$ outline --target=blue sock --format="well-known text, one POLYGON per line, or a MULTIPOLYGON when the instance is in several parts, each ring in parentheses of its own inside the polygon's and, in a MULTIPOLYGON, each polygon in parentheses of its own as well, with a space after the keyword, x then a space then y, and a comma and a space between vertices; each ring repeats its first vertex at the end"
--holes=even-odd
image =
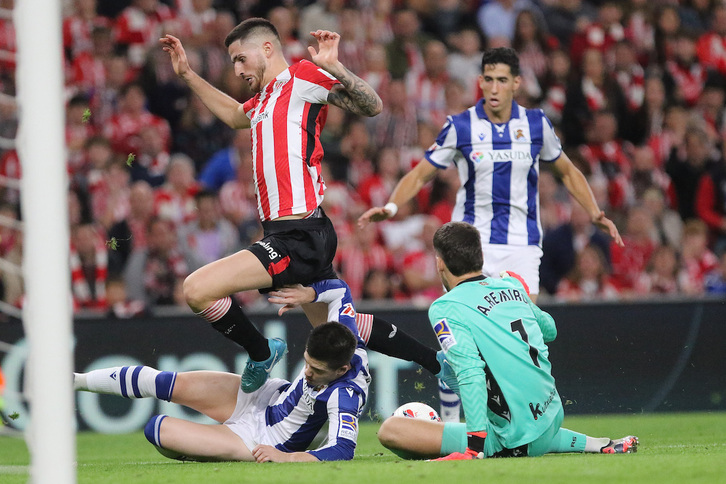
POLYGON ((162 447, 160 440, 160 427, 162 420, 168 416, 164 415, 155 415, 149 420, 145 426, 144 430, 144 434, 148 441, 154 445, 158 447, 162 447))

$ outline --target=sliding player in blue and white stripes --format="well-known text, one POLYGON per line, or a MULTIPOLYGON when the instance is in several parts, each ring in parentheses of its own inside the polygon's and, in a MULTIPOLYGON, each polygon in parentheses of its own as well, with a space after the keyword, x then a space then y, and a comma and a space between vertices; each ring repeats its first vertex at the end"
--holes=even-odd
POLYGON ((370 380, 367 355, 355 325, 355 313, 347 286, 331 287, 323 281, 312 285, 322 297, 317 302, 329 302, 328 322, 316 326, 307 340, 304 368, 292 382, 279 379, 267 379, 258 390, 248 393, 240 390, 240 376, 230 373, 203 371, 175 373, 142 366, 108 368, 74 375, 74 388, 78 390, 112 394, 130 398, 154 397, 192 408, 220 423, 215 425, 205 425, 162 415, 154 416, 146 425, 145 436, 164 456, 182 460, 230 460, 266 462, 336 460, 353 459, 358 432, 358 417, 366 401, 370 380), (318 432, 328 421, 329 427, 326 444, 314 450, 307 450, 318 432))

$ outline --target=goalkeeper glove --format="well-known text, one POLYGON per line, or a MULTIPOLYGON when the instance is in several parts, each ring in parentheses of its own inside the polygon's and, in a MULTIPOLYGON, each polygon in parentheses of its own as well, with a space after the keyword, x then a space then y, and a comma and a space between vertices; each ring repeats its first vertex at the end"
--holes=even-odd
POLYGON ((484 431, 479 431, 477 432, 467 432, 467 447, 464 453, 456 452, 434 460, 438 461, 461 460, 484 459, 484 444, 487 433, 484 431))

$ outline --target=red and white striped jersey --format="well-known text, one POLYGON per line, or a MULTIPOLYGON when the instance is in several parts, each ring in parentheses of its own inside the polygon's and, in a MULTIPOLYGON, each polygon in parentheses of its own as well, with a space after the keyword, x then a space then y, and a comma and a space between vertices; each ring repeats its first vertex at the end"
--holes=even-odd
POLYGON ((252 152, 258 209, 261 220, 266 221, 293 214, 301 214, 314 209, 321 203, 325 186, 321 173, 321 161, 324 153, 319 139, 327 116, 327 97, 331 88, 340 82, 308 60, 304 60, 289 67, 266 86, 256 96, 244 103, 243 108, 251 123, 252 152))

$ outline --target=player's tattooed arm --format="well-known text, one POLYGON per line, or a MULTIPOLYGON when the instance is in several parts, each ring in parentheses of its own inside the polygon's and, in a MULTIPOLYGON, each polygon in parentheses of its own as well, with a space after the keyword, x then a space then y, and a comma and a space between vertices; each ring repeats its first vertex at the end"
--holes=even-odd
POLYGON ((347 69, 343 67, 341 72, 334 76, 342 83, 333 87, 329 93, 328 98, 329 103, 339 107, 357 115, 361 115, 371 117, 380 113, 383 107, 382 100, 370 85, 347 69))

